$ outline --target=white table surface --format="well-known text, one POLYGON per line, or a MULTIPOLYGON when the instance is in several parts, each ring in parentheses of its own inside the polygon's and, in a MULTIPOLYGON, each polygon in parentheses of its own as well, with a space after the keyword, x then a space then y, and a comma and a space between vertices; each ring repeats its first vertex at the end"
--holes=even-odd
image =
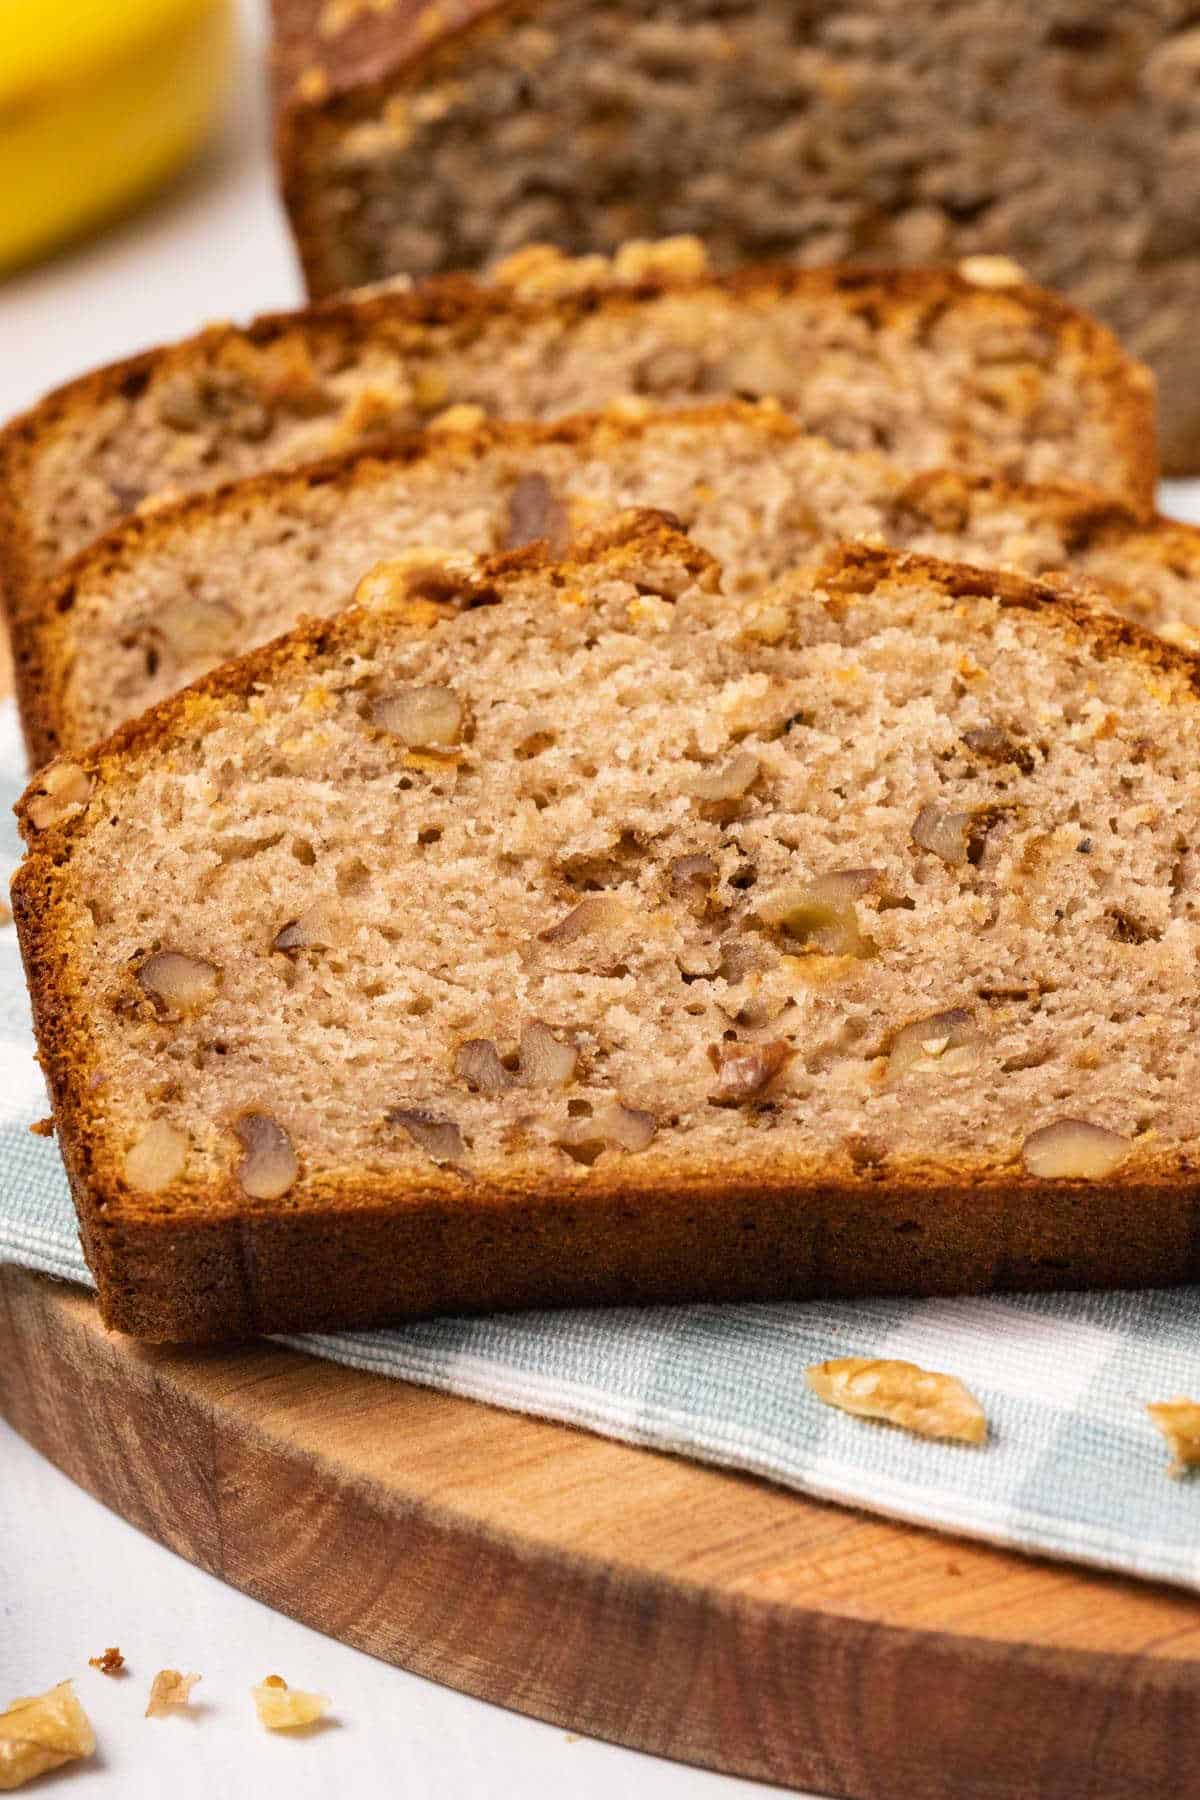
MULTIPOLYGON (((347 1800, 498 1800, 518 1792, 590 1800, 728 1797, 775 1792, 594 1743, 475 1702, 398 1671, 275 1614, 155 1545, 83 1494, 0 1423, 0 1704, 73 1675, 98 1732, 99 1754, 57 1784, 80 1800, 239 1800, 287 1791, 290 1800, 345 1795, 347 1800), (248 1688, 270 1671, 332 1696, 336 1723, 298 1741, 267 1734, 255 1722, 248 1688), (147 1721, 142 1716, 150 1677, 163 1665, 201 1672, 193 1716, 147 1721), (115 1682, 89 1669, 86 1660, 112 1642, 123 1648, 131 1673, 115 1682)), ((152 206, 99 239, 0 285, 0 413, 6 416, 78 371, 213 320, 289 304, 300 296, 299 278, 273 190, 257 67, 262 35, 253 0, 246 0, 247 61, 230 125, 203 165, 152 206)), ((1165 497, 1172 512, 1200 517, 1200 484, 1176 484, 1165 497)))
MULTIPOLYGON (((0 1422, 0 1705, 72 1675, 97 1731, 98 1757, 44 1786, 86 1800, 243 1800, 287 1792, 289 1799, 507 1800, 512 1794, 555 1794, 569 1800, 660 1800, 766 1794, 769 1790, 602 1745, 462 1697, 381 1663, 284 1618, 175 1557, 85 1496, 0 1422), (337 1723, 296 1741, 264 1732, 254 1717, 249 1687, 272 1671, 332 1696, 337 1723), (201 1672, 193 1718, 143 1719, 148 1681, 161 1666, 201 1672), (87 1660, 112 1642, 122 1647, 131 1673, 116 1681, 89 1669, 87 1660)), ((0 415, 7 416, 62 380, 94 365, 218 319, 291 304, 300 297, 300 281, 275 196, 260 94, 259 25, 246 0, 249 45, 234 115, 217 149, 170 193, 101 238, 0 285, 0 415)))

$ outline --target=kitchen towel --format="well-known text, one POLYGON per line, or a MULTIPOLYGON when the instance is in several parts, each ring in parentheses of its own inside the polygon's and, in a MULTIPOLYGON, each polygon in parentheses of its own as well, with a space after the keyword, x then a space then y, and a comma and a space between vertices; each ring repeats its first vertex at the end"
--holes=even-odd
MULTIPOLYGON (((807 1493, 1026 1550, 1200 1587, 1200 1479, 1168 1480, 1165 1448, 1144 1410, 1147 1402, 1200 1390, 1199 1289, 1135 1293, 575 1310, 495 1317, 441 1319, 390 1329, 299 1336, 283 1340, 310 1354, 762 1476, 807 1493), (902 1358, 961 1377, 983 1403, 992 1427, 982 1448, 928 1442, 827 1409, 805 1386, 806 1364, 848 1354, 902 1358)), ((0 928, 0 1257, 72 1282, 89 1282, 55 1141, 30 1135, 29 1125, 47 1110, 14 931, 0 928)), ((14 707, 0 707, 0 869, 9 875, 21 852, 10 809, 24 782, 24 759, 14 707)))

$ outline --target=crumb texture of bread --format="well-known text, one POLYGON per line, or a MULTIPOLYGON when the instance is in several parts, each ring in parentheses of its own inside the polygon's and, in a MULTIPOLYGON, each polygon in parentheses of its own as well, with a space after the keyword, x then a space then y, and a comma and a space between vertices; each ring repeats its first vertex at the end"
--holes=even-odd
POLYGON ((643 506, 670 512, 722 564, 726 593, 745 593, 803 563, 835 540, 869 538, 901 548, 1035 574, 1067 570, 1112 607, 1188 646, 1200 644, 1200 534, 1191 527, 1141 521, 1127 509, 1086 488, 1017 485, 942 470, 912 477, 875 451, 847 451, 803 431, 775 405, 729 402, 638 421, 601 417, 542 427, 498 424, 343 460, 340 466, 249 480, 225 494, 149 516, 77 561, 18 635, 19 691, 35 763, 90 742, 225 660, 288 630, 303 616, 334 612, 370 564, 424 546, 486 554, 544 537, 556 548, 625 507, 643 506))
POLYGON ((774 256, 804 261, 932 263, 1001 255, 1105 318, 1160 375, 1167 464, 1179 471, 1200 461, 1200 412, 1192 396, 1190 353, 1200 307, 1200 235, 1195 222, 1200 173, 1196 16, 1186 0, 1156 0, 1123 9, 1095 0, 1020 9, 991 0, 812 0, 749 4, 733 0, 512 0, 506 4, 339 10, 318 0, 277 0, 279 145, 285 194, 311 293, 324 293, 394 274, 477 266, 534 238, 575 252, 610 249, 627 238, 683 232, 702 236, 720 266, 774 256))
POLYGON ((37 586, 60 564, 126 515, 266 469, 303 463, 394 432, 487 415, 546 420, 632 398, 648 406, 691 405, 722 397, 777 397, 786 410, 845 448, 877 448, 911 471, 946 464, 1034 480, 1070 474, 1138 505, 1151 506, 1156 475, 1150 379, 1098 325, 1032 288, 989 291, 946 272, 855 273, 833 270, 752 270, 726 278, 665 279, 527 299, 522 288, 482 288, 462 278, 261 321, 245 330, 223 329, 81 379, 13 423, 0 439, 0 568, 10 615, 36 603, 37 586))
POLYGON ((704 555, 651 519, 633 519, 569 564, 449 559, 219 673, 35 784, 22 813, 31 849, 13 890, 41 1045, 89 1252, 110 1317, 154 1336, 193 1336, 474 1305, 669 1294, 896 1290, 1188 1273, 1194 1252, 1200 895, 1191 836, 1200 801, 1200 716, 1192 660, 1063 594, 1014 578, 859 547, 753 594, 723 594, 704 555), (751 1234, 761 1221, 775 1261, 764 1269, 751 1234))

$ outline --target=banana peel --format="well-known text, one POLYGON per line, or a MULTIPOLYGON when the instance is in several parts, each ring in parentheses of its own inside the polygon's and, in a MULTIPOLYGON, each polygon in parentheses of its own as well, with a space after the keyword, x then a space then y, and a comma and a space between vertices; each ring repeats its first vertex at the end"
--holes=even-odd
POLYGON ((0 272, 25 262, 136 202, 181 167, 203 142, 226 96, 234 52, 232 0, 0 0, 0 272))

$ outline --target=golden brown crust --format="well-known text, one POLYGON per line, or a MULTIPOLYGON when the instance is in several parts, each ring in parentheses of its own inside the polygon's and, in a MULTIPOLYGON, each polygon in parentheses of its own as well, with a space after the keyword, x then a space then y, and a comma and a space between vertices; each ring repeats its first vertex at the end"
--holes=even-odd
POLYGON ((232 345, 247 342, 260 348, 299 330, 311 346, 331 346, 344 356, 368 341, 417 341, 433 325, 467 340, 487 320, 506 316, 518 331, 522 323, 551 316, 567 322, 602 309, 612 317, 633 311, 664 291, 720 291, 755 306, 796 294, 828 298, 872 321, 909 306, 924 309, 932 318, 951 306, 1021 308, 1058 342, 1060 355, 1075 357, 1103 391, 1121 474, 1113 486, 1130 505, 1145 512, 1152 508, 1157 477, 1152 382, 1147 370, 1126 356, 1111 333, 1055 296, 1028 285, 989 293, 948 270, 760 267, 685 282, 647 281, 639 285, 580 292, 537 301, 485 286, 463 276, 440 277, 403 292, 389 291, 321 303, 301 311, 264 315, 243 328, 217 324, 194 337, 94 371, 54 391, 0 432, 0 593, 21 655, 26 617, 39 606, 37 588, 46 571, 33 534, 30 488, 39 457, 63 430, 116 399, 133 403, 152 386, 181 370, 215 366, 232 345))
MULTIPOLYGON (((58 902, 69 888, 72 841, 85 813, 38 831, 29 812, 37 782, 17 810, 31 847, 14 883, 12 899, 33 1000, 35 1024, 84 1243, 108 1323, 147 1338, 194 1342, 435 1312, 569 1303, 895 1292, 925 1293, 1190 1280, 1200 1271, 1200 1193, 1186 1155, 1165 1155, 1125 1186, 1038 1181, 1022 1165, 931 1160, 881 1171, 851 1162, 736 1167, 726 1162, 681 1180, 666 1154, 646 1154, 634 1186, 619 1164, 595 1169, 586 1187, 549 1192, 543 1179, 524 1176, 466 1184, 450 1169, 432 1168, 421 1178, 310 1177, 286 1209, 249 1201, 234 1187, 181 1183, 162 1196, 132 1196, 120 1177, 95 1094, 96 1055, 58 902)), ((830 599, 892 583, 931 586, 949 601, 976 594, 1049 619, 1101 657, 1130 657, 1175 680, 1180 701, 1200 699, 1200 662, 1125 621, 1098 613, 1071 588, 853 544, 828 555, 816 580, 830 599)), ((168 700, 76 759, 102 803, 107 780, 127 777, 183 737, 204 733, 226 699, 244 699, 254 686, 386 635, 429 628, 404 605, 398 612, 354 606, 329 622, 311 622, 168 700)), ((711 586, 716 565, 656 514, 629 515, 554 575, 567 582, 580 561, 604 561, 615 575, 657 553, 683 560, 696 581, 711 586)), ((445 605, 500 602, 508 576, 543 564, 536 545, 477 565, 447 580, 445 605)))

